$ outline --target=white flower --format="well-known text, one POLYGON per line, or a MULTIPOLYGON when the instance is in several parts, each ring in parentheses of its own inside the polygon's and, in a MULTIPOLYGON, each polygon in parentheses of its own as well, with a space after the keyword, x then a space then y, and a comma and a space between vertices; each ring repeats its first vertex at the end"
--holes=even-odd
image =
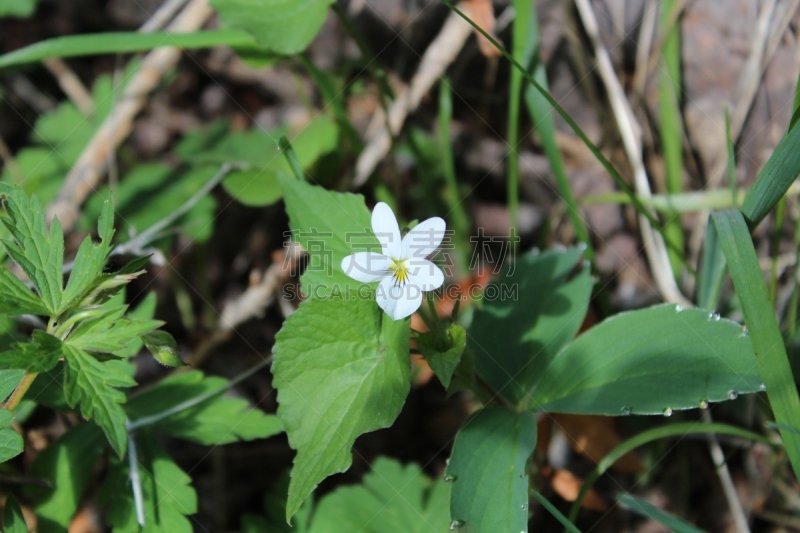
POLYGON ((342 270, 349 276, 358 281, 367 283, 381 281, 376 290, 376 299, 379 306, 395 321, 413 314, 420 306, 422 301, 422 292, 435 290, 444 283, 444 275, 440 268, 426 258, 434 252, 441 242, 445 233, 445 221, 437 216, 421 222, 402 239, 397 221, 391 209, 386 203, 380 202, 375 207, 372 214, 372 228, 382 247, 382 253, 366 252, 358 252, 345 257, 341 264, 342 270))

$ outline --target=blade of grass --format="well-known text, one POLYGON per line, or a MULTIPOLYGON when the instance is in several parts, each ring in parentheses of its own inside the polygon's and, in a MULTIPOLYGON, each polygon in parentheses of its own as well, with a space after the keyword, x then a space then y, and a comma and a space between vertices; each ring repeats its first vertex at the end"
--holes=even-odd
POLYGON ((620 189, 622 189, 629 198, 631 203, 638 212, 648 219, 651 224, 663 235, 663 229, 660 224, 642 203, 633 190, 625 181, 622 176, 568 113, 564 110, 547 90, 536 80, 528 72, 511 54, 490 35, 448 0, 441 0, 446 6, 464 19, 478 32, 490 41, 501 53, 522 75, 547 101, 559 114, 593 154, 610 175, 620 189))
POLYGON ((776 206, 775 217, 771 246, 772 250, 772 262, 770 272, 769 297, 774 309, 776 305, 778 278, 778 258, 780 251, 780 243, 783 225, 785 219, 786 201, 786 195, 783 195, 776 206))
MULTIPOLYGON (((523 71, 512 69, 509 84, 508 127, 506 141, 509 147, 509 152, 507 158, 507 197, 509 217, 509 226, 513 232, 518 224, 519 165, 519 156, 517 150, 519 135, 519 122, 521 95, 523 78, 523 71)), ((529 59, 533 52, 533 43, 530 36, 531 15, 533 4, 530 0, 514 0, 513 5, 516 13, 512 27, 512 54, 518 64, 530 64, 529 59)), ((510 242, 512 257, 516 256, 517 246, 517 240, 512 238, 510 242)))
POLYGON ((736 172, 735 167, 735 151, 731 131, 729 110, 726 107, 725 114, 726 140, 727 150, 727 166, 729 182, 729 185, 733 202, 732 207, 738 207, 737 198, 736 172))
POLYGON ((724 254, 720 245, 716 227, 709 218, 706 230, 706 236, 700 273, 698 279, 696 300, 698 307, 715 311, 718 307, 721 289, 726 271, 726 263, 724 254))
POLYGON ((54 57, 60 58, 107 54, 141 52, 164 46, 176 46, 186 49, 208 48, 215 46, 227 46, 242 50, 266 51, 246 31, 230 28, 184 33, 162 32, 143 33, 135 32, 113 32, 59 37, 42 41, 0 56, 0 68, 15 66, 31 63, 54 57))
MULTIPOLYGON (((680 34, 678 26, 668 26, 669 20, 668 16, 675 4, 675 0, 664 0, 661 4, 661 29, 664 40, 662 55, 664 67, 660 72, 659 84, 660 92, 659 104, 660 116, 659 128, 664 160, 667 193, 675 194, 683 192, 683 152, 682 148, 683 134, 681 122, 680 92, 681 80, 680 34)), ((684 239, 682 221, 678 213, 674 211, 665 224, 665 239, 668 245, 667 251, 673 271, 677 279, 685 261, 683 257, 684 239)))
POLYGON ((534 498, 565 528, 565 530, 571 533, 581 533, 579 529, 550 502, 540 493, 534 490, 533 493, 534 498))
MULTIPOLYGON (((756 355, 756 359, 777 424, 800 427, 800 400, 788 360, 786 349, 773 308, 769 300, 766 286, 745 218, 739 210, 729 210, 711 215, 717 229, 720 243, 726 258, 743 312, 756 355)), ((800 436, 787 432, 781 432, 786 449, 796 475, 800 478, 800 436)))
POLYGON ((618 502, 637 514, 651 519, 672 531, 675 533, 706 533, 705 530, 700 529, 671 514, 660 509, 643 499, 627 494, 623 494, 618 498, 618 502))
POLYGON ((457 262, 456 267, 460 280, 468 274, 468 263, 469 259, 467 255, 470 248, 468 238, 470 230, 470 222, 459 192, 450 137, 450 132, 452 120, 452 93, 449 81, 446 77, 440 81, 439 104, 439 141, 446 187, 445 192, 445 199, 449 208, 448 216, 455 234, 456 258, 457 262))
POLYGON ((643 432, 623 442, 610 451, 605 457, 598 462, 594 469, 586 478, 576 499, 571 508, 569 517, 570 521, 574 523, 583 500, 597 479, 604 473, 618 460, 626 454, 641 446, 660 439, 676 437, 681 438, 690 435, 696 435, 712 433, 718 435, 727 435, 760 442, 769 445, 774 445, 766 437, 750 431, 726 424, 718 423, 703 424, 696 422, 685 422, 654 428, 643 432))
MULTIPOLYGON (((573 225, 578 240, 586 245, 585 255, 590 261, 594 260, 594 251, 588 230, 580 214, 579 208, 568 180, 563 159, 556 140, 555 122, 551 111, 552 107, 540 92, 534 87, 528 84, 525 88, 524 94, 525 102, 535 128, 539 133, 545 154, 549 161, 559 190, 560 195, 566 206, 568 215, 573 225)), ((545 66, 541 61, 538 53, 539 43, 539 30, 535 9, 530 9, 531 18, 528 35, 533 44, 532 64, 531 73, 544 89, 549 91, 545 66)))
POLYGON ((751 229, 758 225, 790 187, 800 172, 800 128, 792 127, 778 144, 773 153, 762 170, 742 205, 741 210, 751 229))

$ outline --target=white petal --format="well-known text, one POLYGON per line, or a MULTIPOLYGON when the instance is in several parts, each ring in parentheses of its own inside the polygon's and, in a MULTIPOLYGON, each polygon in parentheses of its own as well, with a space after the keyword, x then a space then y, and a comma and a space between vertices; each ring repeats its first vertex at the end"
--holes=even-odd
POLYGON ((431 261, 418 259, 413 259, 409 261, 409 277, 408 284, 417 286, 422 291, 432 291, 441 287, 444 282, 444 275, 441 269, 431 261))
POLYGON ((390 207, 385 202, 379 202, 372 211, 372 229, 381 244, 383 254, 389 257, 399 258, 402 249, 401 246, 402 241, 398 224, 395 216, 390 207))
POLYGON ((359 252, 347 256, 342 260, 341 267, 344 273, 353 279, 361 282, 368 283, 378 281, 382 279, 388 275, 388 270, 392 263, 392 261, 384 255, 371 252, 359 252))
POLYGON ((440 244, 445 234, 446 225, 444 220, 438 217, 434 217, 421 222, 406 235, 402 241, 402 258, 409 259, 413 258, 424 259, 433 253, 440 244))
POLYGON ((411 315, 420 307, 422 300, 422 291, 416 286, 409 284, 403 286, 395 285, 393 278, 387 276, 378 286, 376 290, 376 299, 379 306, 394 320, 402 319, 411 315))

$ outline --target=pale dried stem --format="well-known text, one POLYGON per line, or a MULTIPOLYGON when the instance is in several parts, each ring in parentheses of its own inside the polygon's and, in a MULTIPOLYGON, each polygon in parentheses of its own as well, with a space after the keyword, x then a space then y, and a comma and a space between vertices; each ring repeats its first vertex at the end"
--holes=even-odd
MULTIPOLYGON (((84 202, 88 195, 98 184, 108 166, 109 156, 131 132, 134 118, 146 104, 148 96, 157 86, 164 74, 172 70, 178 62, 182 50, 176 47, 162 47, 152 51, 143 59, 140 68, 125 89, 121 99, 100 126, 67 176, 58 195, 48 210, 48 218, 58 217, 66 231, 71 228, 77 218, 80 205, 84 202)), ((192 0, 168 27, 167 31, 179 33, 193 31, 201 27, 213 12, 205 0, 192 0)))
MULTIPOLYGON (((356 164, 356 171, 352 186, 356 189, 365 183, 378 164, 388 153, 391 148, 392 138, 399 133, 409 113, 417 109, 423 97, 441 77, 449 65, 453 62, 472 32, 472 27, 455 12, 451 12, 437 36, 424 53, 417 71, 408 86, 397 92, 396 99, 389 105, 388 120, 382 108, 377 110, 368 129, 368 133, 375 133, 368 138, 368 143, 360 155, 356 164)), ((462 2, 458 7, 472 18, 476 15, 470 12, 469 2, 462 2)))
POLYGON ((92 96, 74 72, 69 67, 66 63, 59 58, 48 58, 41 61, 56 79, 59 85, 66 95, 84 116, 91 116, 93 109, 93 101, 92 96))
MULTIPOLYGON (((641 136, 641 129, 630 107, 621 84, 615 72, 609 55, 600 37, 598 23, 588 0, 576 0, 576 5, 585 29, 592 43, 597 64, 597 69, 607 92, 612 110, 618 125, 624 148, 632 169, 636 193, 642 198, 649 198, 652 194, 642 157, 641 136)), ((665 301, 691 306, 691 302, 681 293, 676 283, 668 257, 666 245, 662 236, 652 228, 646 216, 640 214, 638 218, 646 254, 658 289, 665 301)))

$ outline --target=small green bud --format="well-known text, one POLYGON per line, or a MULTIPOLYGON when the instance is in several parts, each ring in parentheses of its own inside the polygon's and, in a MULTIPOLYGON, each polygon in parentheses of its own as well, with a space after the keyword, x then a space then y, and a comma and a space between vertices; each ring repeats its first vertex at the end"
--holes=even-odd
POLYGON ((189 366, 181 360, 175 339, 168 333, 162 330, 156 330, 142 336, 142 340, 145 346, 152 354, 159 363, 165 366, 170 367, 189 366))

